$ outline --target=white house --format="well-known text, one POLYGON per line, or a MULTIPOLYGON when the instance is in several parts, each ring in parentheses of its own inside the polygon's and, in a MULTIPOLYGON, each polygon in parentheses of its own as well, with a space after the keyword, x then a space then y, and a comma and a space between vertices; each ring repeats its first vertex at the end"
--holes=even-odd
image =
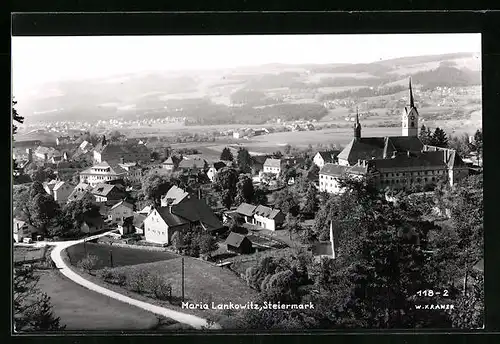
POLYGON ((188 229, 190 225, 190 222, 170 212, 170 207, 161 207, 155 209, 148 215, 144 221, 144 232, 145 240, 149 242, 166 245, 170 244, 171 237, 175 231, 182 231, 188 229))
POLYGON ((124 221, 127 218, 133 216, 134 212, 133 211, 133 205, 125 201, 120 201, 120 202, 116 204, 112 207, 111 208, 108 213, 108 220, 109 220, 113 223, 117 224, 124 221))
POLYGON ((340 152, 330 151, 320 151, 318 152, 317 152, 313 159, 314 164, 318 166, 320 169, 323 168, 326 163, 335 163, 335 159, 336 155, 340 152))
POLYGON ((58 202, 67 202, 68 198, 72 193, 75 187, 66 182, 57 180, 53 180, 43 184, 45 190, 49 195, 53 196, 54 200, 58 202))
POLYGON ((246 203, 242 203, 236 210, 235 212, 243 217, 246 223, 247 223, 261 227, 265 229, 273 230, 273 231, 277 229, 283 225, 285 218, 284 214, 278 209, 272 209, 272 208, 260 205, 256 206, 251 204, 246 203))
POLYGON ((267 158, 263 166, 263 173, 269 173, 273 174, 278 175, 281 173, 283 162, 281 159, 267 158))
POLYGON ((13 237, 16 243, 17 242, 22 242, 24 238, 32 238, 33 234, 39 233, 38 232, 38 230, 33 226, 24 221, 19 220, 14 218, 13 223, 13 237))
POLYGON ((356 165, 351 167, 349 166, 345 166, 329 163, 328 163, 319 171, 319 192, 326 192, 334 194, 338 194, 343 192, 343 190, 339 184, 339 179, 347 177, 354 178, 361 178, 367 174, 367 166, 363 164, 356 165))

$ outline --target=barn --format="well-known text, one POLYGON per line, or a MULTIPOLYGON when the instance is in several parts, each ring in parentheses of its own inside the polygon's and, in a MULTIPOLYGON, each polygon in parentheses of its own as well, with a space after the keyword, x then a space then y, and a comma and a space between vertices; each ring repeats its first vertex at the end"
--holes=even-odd
POLYGON ((227 238, 225 242, 228 251, 234 252, 242 254, 251 253, 252 251, 252 242, 244 235, 235 232, 231 232, 227 238))

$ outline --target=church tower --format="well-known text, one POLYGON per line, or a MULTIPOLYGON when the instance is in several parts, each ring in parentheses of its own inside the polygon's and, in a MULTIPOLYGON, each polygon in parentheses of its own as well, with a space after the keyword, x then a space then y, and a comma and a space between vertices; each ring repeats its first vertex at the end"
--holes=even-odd
POLYGON ((359 120, 359 116, 358 109, 356 109, 356 120, 353 128, 354 132, 354 139, 357 140, 361 138, 361 126, 359 120))
POLYGON ((411 82, 411 76, 409 82, 409 105, 404 108, 402 115, 402 136, 409 136, 418 137, 418 116, 419 118, 418 112, 415 106, 414 101, 411 82))

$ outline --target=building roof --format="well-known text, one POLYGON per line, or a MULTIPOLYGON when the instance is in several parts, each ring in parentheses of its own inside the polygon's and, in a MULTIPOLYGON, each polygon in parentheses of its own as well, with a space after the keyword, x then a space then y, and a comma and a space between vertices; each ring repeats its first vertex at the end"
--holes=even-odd
POLYGON ((143 224, 145 219, 147 218, 147 216, 139 213, 134 213, 133 218, 133 225, 138 228, 142 227, 143 224))
POLYGON ((173 205, 177 204, 190 197, 190 193, 174 185, 168 191, 162 198, 161 200, 165 203, 173 205))
POLYGON ((178 204, 172 206, 172 213, 177 215, 192 222, 200 222, 206 229, 210 230, 219 229, 223 226, 220 220, 216 216, 213 212, 211 208, 207 205, 205 201, 195 198, 190 198, 190 199, 178 204))
POLYGON ((189 221, 175 214, 171 213, 170 208, 171 207, 161 207, 155 209, 169 227, 174 227, 182 225, 189 223, 189 221))
POLYGON ((336 177, 341 177, 354 174, 357 175, 365 175, 368 171, 368 166, 363 164, 357 164, 353 166, 345 166, 332 163, 326 163, 320 171, 319 173, 322 175, 326 175, 336 177))
POLYGON ((375 169, 379 170, 397 168, 425 167, 441 168, 445 168, 446 166, 443 160, 443 152, 431 152, 424 152, 404 154, 404 153, 396 155, 394 158, 382 159, 378 159, 370 160, 368 163, 372 165, 375 169))
POLYGON ((120 206, 123 206, 133 210, 133 205, 123 200, 119 202, 114 205, 113 205, 111 209, 114 209, 120 206))
POLYGON ((152 207, 148 205, 149 206, 146 206, 141 210, 137 213, 140 214, 145 214, 149 215, 150 211, 151 213, 152 207))
POLYGON ((337 150, 332 150, 330 151, 318 151, 317 154, 319 154, 325 162, 326 163, 332 163, 335 159, 335 157, 341 152, 337 150))
POLYGON ((80 190, 75 188, 70 195, 69 194, 68 200, 73 201, 78 201, 84 199, 85 197, 89 197, 91 198, 93 197, 89 190, 85 190, 81 191, 80 190))
POLYGON ((254 212, 254 211, 256 208, 256 206, 251 204, 245 203, 241 203, 236 210, 237 213, 247 216, 253 216, 254 212))
POLYGON ((65 184, 67 184, 63 181, 57 181, 54 186, 53 189, 55 191, 56 191, 65 184))
POLYGON ((395 152, 418 152, 422 150, 424 146, 418 137, 404 136, 393 136, 389 137, 362 137, 357 139, 353 139, 338 155, 336 158, 346 160, 352 165, 356 163, 359 160, 381 159, 388 158, 395 152))
POLYGON ((273 209, 269 207, 261 205, 259 205, 255 208, 254 213, 254 215, 257 215, 271 219, 274 219, 280 212, 280 210, 278 209, 273 209))
POLYGON ((30 227, 35 228, 29 224, 25 221, 24 221, 14 218, 13 221, 13 232, 14 234, 18 233, 18 228, 22 228, 24 225, 28 225, 30 227))
POLYGON ((94 174, 96 173, 103 174, 122 175, 127 173, 127 171, 123 168, 117 164, 110 164, 106 161, 102 161, 102 162, 95 165, 79 173, 82 174, 94 174), (109 172, 96 172, 95 169, 107 169, 105 168, 109 168, 109 172))
POLYGON ((254 164, 258 164, 262 165, 265 164, 265 163, 268 158, 268 156, 266 155, 253 155, 252 157, 251 155, 251 159, 254 164))
POLYGON ((425 145, 423 149, 424 151, 429 152, 440 152, 442 153, 443 161, 447 166, 448 168, 461 167, 466 167, 465 163, 459 155, 454 149, 444 148, 433 146, 425 145))
POLYGON ((236 247, 240 247, 242 243, 246 240, 249 240, 246 236, 235 232, 231 232, 227 238, 225 242, 226 245, 230 245, 236 247))
POLYGON ((282 164, 282 160, 281 159, 267 158, 265 161, 264 166, 269 167, 275 167, 280 168, 282 164))
POLYGON ((168 165, 173 165, 175 164, 172 157, 170 157, 166 159, 163 163, 163 164, 168 165))
POLYGON ((213 167, 218 171, 223 168, 228 166, 226 164, 226 163, 222 161, 218 161, 213 163, 213 167))
POLYGON ((201 169, 204 168, 207 163, 207 161, 201 158, 197 158, 199 157, 195 158, 189 159, 184 159, 180 162, 178 167, 181 168, 197 168, 201 169))
POLYGON ((88 184, 83 182, 80 182, 75 188, 75 190, 89 190, 93 188, 88 184))
POLYGON ((106 197, 113 189, 116 190, 118 190, 117 189, 116 185, 112 185, 103 183, 99 183, 93 188, 91 192, 93 195, 102 196, 106 197))

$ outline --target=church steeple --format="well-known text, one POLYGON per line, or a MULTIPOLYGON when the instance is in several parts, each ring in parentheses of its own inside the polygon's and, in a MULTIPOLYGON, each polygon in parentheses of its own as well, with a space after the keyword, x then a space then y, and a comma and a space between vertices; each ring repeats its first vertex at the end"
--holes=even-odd
POLYGON ((402 136, 409 136, 418 137, 418 125, 419 115, 417 110, 415 106, 413 94, 411 80, 410 76, 409 83, 409 105, 404 108, 402 115, 402 136))
POLYGON ((361 137, 361 126, 359 120, 359 115, 358 108, 356 108, 356 120, 353 128, 354 130, 354 138, 356 139, 360 139, 361 137))
POLYGON ((409 79, 409 98, 410 104, 409 102, 410 108, 414 108, 415 107, 414 105, 414 101, 411 82, 411 76, 409 79))

